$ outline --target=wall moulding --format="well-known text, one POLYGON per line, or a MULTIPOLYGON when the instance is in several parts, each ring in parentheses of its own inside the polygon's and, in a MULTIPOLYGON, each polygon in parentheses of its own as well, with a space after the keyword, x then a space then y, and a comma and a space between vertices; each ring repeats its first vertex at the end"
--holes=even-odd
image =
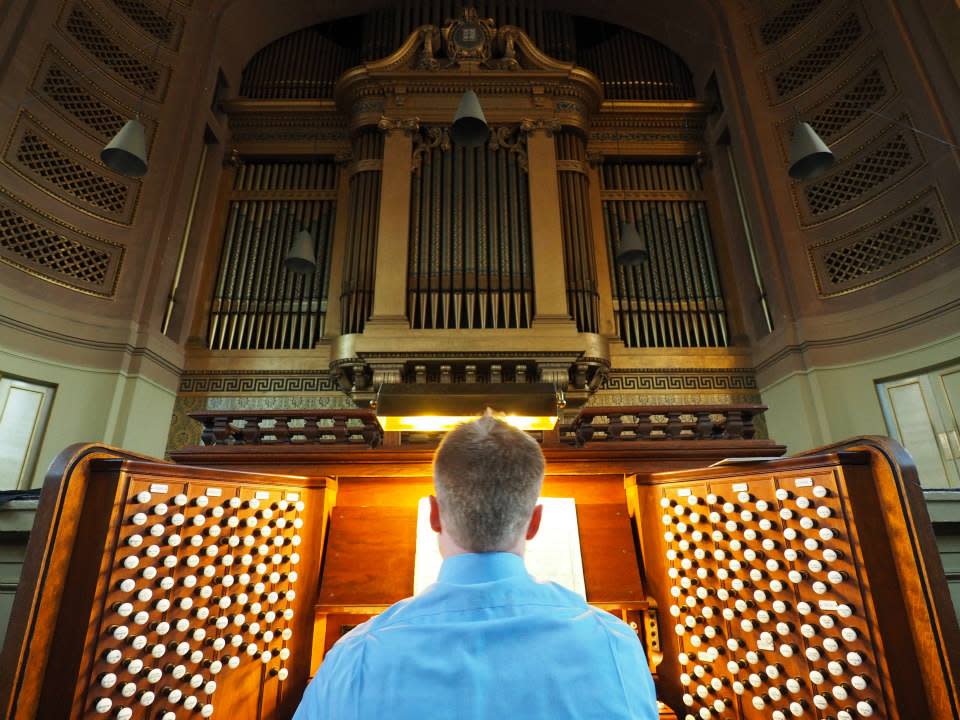
POLYGON ((588 136, 587 154, 596 153, 602 155, 695 155, 705 150, 704 133, 709 107, 707 103, 687 101, 604 101, 599 113, 593 116, 588 136))
POLYGON ((41 280, 92 296, 110 298, 114 295, 124 255, 123 247, 70 226, 17 198, 0 187, 0 261, 41 280))
POLYGON ((269 154, 275 152, 294 154, 344 155, 350 152, 350 133, 346 119, 330 100, 302 100, 298 101, 252 100, 235 99, 224 102, 222 110, 228 115, 233 144, 243 155, 269 154))
POLYGON ((3 163, 49 197, 69 205, 88 215, 117 225, 128 226, 132 224, 137 208, 142 182, 109 171, 100 163, 66 142, 43 125, 27 111, 21 111, 4 151, 3 163))
POLYGON ((261 394, 270 395, 279 394, 332 393, 346 400, 335 377, 326 369, 319 370, 289 370, 285 371, 265 370, 185 371, 181 377, 178 392, 182 395, 239 394, 261 394))

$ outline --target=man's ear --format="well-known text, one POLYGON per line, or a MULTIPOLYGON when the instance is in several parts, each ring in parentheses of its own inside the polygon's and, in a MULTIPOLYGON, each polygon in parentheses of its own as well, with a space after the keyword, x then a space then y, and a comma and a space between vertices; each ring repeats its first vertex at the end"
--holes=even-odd
POLYGON ((429 496, 430 506, 430 525, 433 531, 437 533, 441 533, 440 510, 438 502, 435 496, 431 495, 429 496))
POLYGON ((528 528, 525 537, 528 541, 533 539, 539 531, 541 523, 543 508, 542 504, 538 504, 534 508, 528 528))

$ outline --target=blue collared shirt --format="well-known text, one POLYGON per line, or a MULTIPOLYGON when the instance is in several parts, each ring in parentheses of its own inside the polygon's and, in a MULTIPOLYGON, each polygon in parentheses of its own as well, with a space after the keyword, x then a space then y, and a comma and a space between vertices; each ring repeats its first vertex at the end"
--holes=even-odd
POLYGON ((434 719, 561 720, 655 720, 658 716, 654 686, 640 642, 630 627, 609 613, 590 607, 580 596, 556 584, 536 581, 527 573, 522 558, 509 552, 456 555, 445 560, 437 582, 418 595, 400 602, 348 633, 331 649, 306 691, 293 720, 430 720, 434 719))

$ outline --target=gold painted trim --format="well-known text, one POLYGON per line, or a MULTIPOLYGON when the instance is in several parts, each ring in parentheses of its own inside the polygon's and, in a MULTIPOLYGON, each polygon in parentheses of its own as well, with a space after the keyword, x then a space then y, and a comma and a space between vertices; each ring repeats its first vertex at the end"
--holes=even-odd
POLYGON ((689 201, 708 202, 708 197, 704 191, 690 190, 667 190, 663 191, 647 190, 627 190, 601 189, 600 196, 603 201, 689 201))
POLYGON ((277 190, 238 190, 231 193, 231 200, 240 201, 271 201, 280 200, 303 201, 331 201, 336 200, 338 191, 334 189, 328 189, 292 190, 275 189, 277 190))
POLYGON ((139 205, 142 184, 139 180, 127 178, 117 173, 112 172, 97 160, 87 155, 51 130, 28 111, 21 107, 7 142, 0 162, 9 169, 52 199, 74 208, 84 214, 101 221, 121 227, 128 228, 134 225, 139 205), (23 134, 19 131, 24 118, 63 146, 91 163, 97 168, 101 167, 112 174, 102 176, 107 180, 128 188, 133 192, 130 199, 129 222, 125 222, 102 215, 69 199, 54 192, 28 175, 20 168, 10 163, 7 157, 13 148, 14 140, 23 134), (112 179, 111 175, 123 179, 119 182, 112 179))
POLYGON ((557 159, 557 168, 559 172, 573 172, 588 175, 589 164, 585 161, 570 159, 557 159))
MULTIPOLYGON (((791 195, 800 228, 806 230, 819 227, 855 212, 863 209, 889 193, 922 170, 927 166, 927 160, 922 145, 917 139, 914 132, 901 124, 913 125, 907 112, 900 116, 900 122, 889 123, 884 129, 850 153, 841 166, 827 174, 807 183, 797 181, 791 182, 791 195), (868 196, 860 202, 840 212, 807 224, 804 223, 804 214, 801 215, 798 190, 816 185, 840 174, 860 160, 864 150, 872 146, 874 150, 887 135, 893 135, 893 129, 898 129, 907 136, 912 137, 913 147, 920 154, 919 163, 902 177, 875 194, 868 196)), ((812 212, 805 215, 812 216, 812 212)))
POLYGON ((109 293, 103 293, 80 287, 41 273, 29 267, 24 266, 10 258, 0 255, 0 261, 41 280, 87 295, 114 300, 121 273, 126 252, 126 246, 94 235, 78 227, 68 223, 38 208, 17 196, 4 187, 0 186, 0 193, 6 196, 14 204, 27 209, 57 226, 64 228, 85 238, 118 248, 119 252, 116 256, 116 270, 109 293))
POLYGON ((928 262, 948 251, 960 245, 952 220, 946 208, 938 185, 931 185, 918 193, 901 205, 873 221, 844 234, 815 243, 807 248, 808 261, 820 298, 839 297, 871 287, 899 276, 928 262), (867 235, 871 229, 879 227, 891 218, 904 211, 913 205, 922 205, 921 198, 933 195, 945 225, 945 230, 954 240, 941 248, 893 272, 852 287, 830 293, 823 292, 815 260, 814 249, 839 242, 858 235, 867 235))

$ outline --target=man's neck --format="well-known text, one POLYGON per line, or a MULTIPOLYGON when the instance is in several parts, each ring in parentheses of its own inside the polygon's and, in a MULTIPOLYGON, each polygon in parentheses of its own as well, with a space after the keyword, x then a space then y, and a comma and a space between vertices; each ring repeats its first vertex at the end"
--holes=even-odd
MULTIPOLYGON (((446 531, 439 532, 439 547, 441 554, 444 559, 455 556, 474 552, 474 551, 462 548, 446 531)), ((524 557, 526 548, 526 540, 522 536, 514 546, 496 551, 499 552, 507 552, 515 554, 522 558, 524 557)))

